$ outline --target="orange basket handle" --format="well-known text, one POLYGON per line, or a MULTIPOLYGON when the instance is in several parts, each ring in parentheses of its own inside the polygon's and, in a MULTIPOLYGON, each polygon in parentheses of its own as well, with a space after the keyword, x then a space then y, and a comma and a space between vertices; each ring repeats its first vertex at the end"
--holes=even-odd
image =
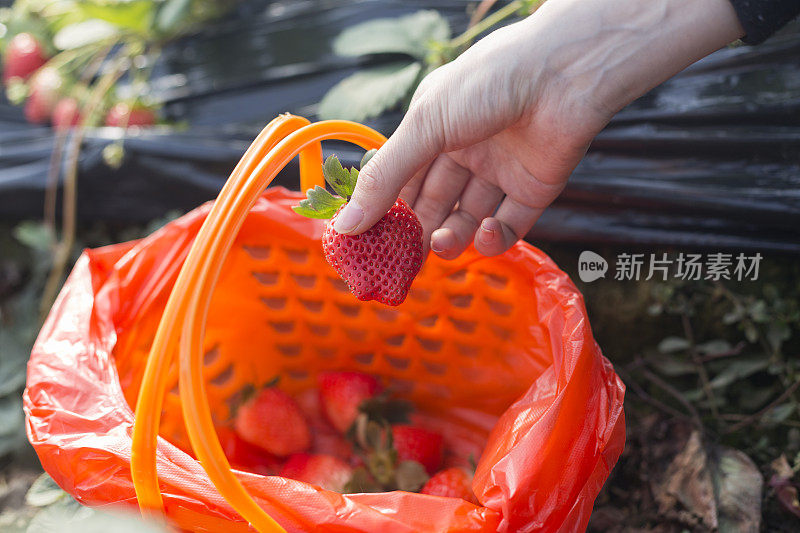
MULTIPOLYGON (((159 515, 163 513, 163 500, 159 490, 156 463, 157 438, 167 381, 167 371, 177 350, 179 354, 179 386, 183 416, 193 451, 216 488, 238 513, 260 532, 285 532, 283 528, 259 506, 232 472, 214 427, 202 373, 202 344, 211 298, 225 260, 249 212, 262 192, 289 161, 299 154, 301 186, 307 188, 324 184, 321 172, 322 155, 321 140, 339 139, 351 142, 366 149, 379 148, 387 138, 371 128, 350 121, 324 121, 312 124, 305 118, 284 114, 270 122, 251 145, 228 179, 200 229, 181 269, 162 316, 148 358, 136 405, 132 444, 131 471, 139 505, 144 514, 159 515)), ((287 508, 287 513, 299 522, 305 521, 287 508)), ((283 504, 276 500, 275 505, 283 508, 283 504)))

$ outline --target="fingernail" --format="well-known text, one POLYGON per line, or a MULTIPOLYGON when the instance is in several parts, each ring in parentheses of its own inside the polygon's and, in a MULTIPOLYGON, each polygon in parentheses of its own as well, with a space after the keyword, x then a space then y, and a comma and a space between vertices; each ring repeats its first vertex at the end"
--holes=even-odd
POLYGON ((433 232, 431 236, 431 250, 437 253, 441 253, 453 248, 456 244, 452 232, 442 229, 440 229, 433 232))
POLYGON ((334 223, 334 230, 339 233, 347 234, 355 230, 364 218, 364 211, 354 200, 350 200, 345 206, 339 214, 334 223))
POLYGON ((481 224, 481 229, 482 231, 481 236, 481 240, 486 243, 489 243, 494 240, 495 234, 496 233, 495 229, 491 227, 491 224, 488 219, 484 219, 481 224))

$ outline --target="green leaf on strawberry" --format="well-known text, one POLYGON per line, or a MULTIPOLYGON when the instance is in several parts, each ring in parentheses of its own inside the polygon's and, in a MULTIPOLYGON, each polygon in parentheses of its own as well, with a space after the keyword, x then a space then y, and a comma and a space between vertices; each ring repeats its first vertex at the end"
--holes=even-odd
POLYGON ((337 194, 346 199, 348 199, 352 196, 359 173, 357 169, 351 168, 350 170, 344 169, 337 157, 331 154, 326 160, 323 165, 323 175, 326 181, 337 194))
POLYGON ((294 212, 309 218, 322 219, 328 219, 332 217, 340 207, 346 203, 345 199, 333 195, 323 187, 318 186, 307 191, 307 198, 300 201, 299 205, 293 207, 294 212))
POLYGON ((415 492, 419 491, 425 484, 428 481, 429 477, 423 465, 417 461, 409 460, 404 460, 397 465, 395 477, 397 488, 402 491, 415 492))
POLYGON ((360 169, 363 169, 370 159, 374 156, 377 151, 377 149, 371 149, 366 152, 362 158, 360 162, 360 169))

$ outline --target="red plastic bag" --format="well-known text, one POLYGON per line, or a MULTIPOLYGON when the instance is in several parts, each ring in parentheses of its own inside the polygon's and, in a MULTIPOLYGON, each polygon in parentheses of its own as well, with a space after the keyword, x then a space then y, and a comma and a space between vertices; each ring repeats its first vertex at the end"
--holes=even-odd
MULTIPOLYGON (((212 413, 222 426, 230 416, 230 400, 246 383, 261 383, 280 372, 283 386, 293 394, 314 386, 316 373, 330 369, 354 369, 378 375, 420 407, 417 423, 435 426, 445 437, 452 464, 464 464, 471 453, 480 458, 473 487, 482 506, 460 500, 400 492, 373 494, 338 495, 294 480, 236 472, 256 501, 288 531, 574 531, 586 528, 594 500, 624 447, 623 385, 593 339, 580 293, 544 253, 522 242, 500 257, 486 258, 470 249, 454 262, 430 257, 405 303, 395 309, 354 299, 323 260, 319 242, 323 222, 297 217, 290 208, 300 196, 277 187, 266 191, 249 215, 228 258, 214 296, 207 324, 205 373, 212 413)), ((86 505, 136 504, 130 469, 132 413, 149 347, 164 306, 186 253, 209 209, 205 205, 142 240, 84 252, 51 311, 32 352, 24 400, 29 438, 43 465, 59 485, 86 505)), ((178 527, 198 531, 251 531, 213 486, 199 463, 190 455, 173 374, 165 404, 158 445, 157 466, 167 517, 178 527)))

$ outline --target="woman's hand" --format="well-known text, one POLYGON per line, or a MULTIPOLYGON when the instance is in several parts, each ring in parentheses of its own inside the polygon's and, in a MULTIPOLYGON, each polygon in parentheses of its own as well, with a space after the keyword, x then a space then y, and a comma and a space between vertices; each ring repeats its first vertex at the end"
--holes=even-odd
POLYGON ((487 256, 502 253, 529 231, 546 207, 557 197, 594 136, 607 124, 613 114, 643 93, 695 61, 745 34, 727 0, 550 0, 531 17, 488 35, 451 63, 434 71, 422 81, 398 130, 362 170, 353 196, 334 226, 339 233, 357 234, 367 230, 387 212, 399 194, 413 207, 424 227, 424 244, 443 258, 455 258, 474 240, 476 249, 487 256))

